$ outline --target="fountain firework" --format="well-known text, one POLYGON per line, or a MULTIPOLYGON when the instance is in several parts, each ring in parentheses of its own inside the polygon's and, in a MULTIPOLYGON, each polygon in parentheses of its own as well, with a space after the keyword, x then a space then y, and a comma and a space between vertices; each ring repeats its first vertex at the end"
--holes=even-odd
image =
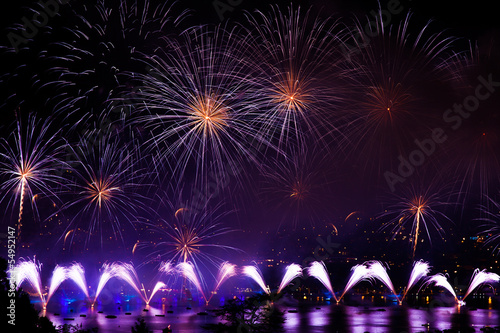
MULTIPOLYGON (((213 292, 216 292, 222 284, 223 283, 230 278, 235 275, 236 275, 236 265, 232 264, 228 262, 223 262, 219 269, 218 275, 213 292)), ((213 295, 213 293, 212 293, 208 300, 209 302, 212 297, 213 295)))
POLYGON ((286 267, 286 269, 285 274, 282 279, 282 280, 278 289, 278 293, 280 293, 291 281, 297 277, 302 276, 302 269, 300 265, 296 264, 292 264, 286 267))
POLYGON ((53 271, 51 281, 47 298, 46 303, 47 304, 54 293, 57 290, 61 283, 68 279, 74 281, 77 285, 85 294, 88 300, 89 296, 84 275, 84 270, 81 264, 77 263, 73 263, 70 267, 66 267, 57 265, 53 271))
POLYGON ((182 262, 178 264, 177 264, 176 268, 181 274, 195 285, 195 286, 199 291, 204 299, 206 303, 208 303, 207 299, 205 295, 199 278, 198 277, 197 273, 195 272, 194 265, 190 262, 182 262))
POLYGON ((364 264, 360 264, 362 265, 356 265, 351 268, 352 272, 348 281, 345 288, 340 297, 337 301, 338 302, 341 300, 347 291, 357 284, 362 281, 369 281, 371 282, 373 277, 372 274, 372 270, 371 270, 364 264))
POLYGON ((406 287, 400 300, 400 305, 406 296, 408 294, 407 293, 415 284, 429 273, 430 269, 429 265, 428 263, 421 260, 414 262, 414 266, 410 275, 410 278, 406 287))
POLYGON ((242 273, 247 276, 251 278, 260 286, 262 290, 268 294, 270 294, 270 291, 268 287, 266 287, 264 280, 261 273, 256 266, 244 266, 242 270, 242 273))
POLYGON ((46 304, 44 296, 42 291, 42 287, 40 275, 41 265, 39 262, 37 263, 35 258, 32 260, 24 260, 21 258, 19 263, 11 270, 9 270, 11 277, 15 282, 18 289, 24 281, 28 281, 29 284, 35 289, 41 300, 44 305, 46 304))
POLYGON ((100 278, 97 290, 94 299, 93 306, 103 288, 106 284, 111 278, 116 277, 128 283, 139 295, 144 302, 148 304, 148 299, 146 295, 142 293, 139 287, 140 283, 136 272, 133 266, 130 264, 119 262, 115 262, 111 264, 103 264, 103 272, 100 278))
POLYGON ((157 282, 151 293, 151 294, 147 300, 146 303, 148 306, 151 300, 158 290, 166 287, 166 286, 163 282, 159 281, 160 282, 157 282))
POLYGON ((479 269, 475 269, 472 276, 471 281, 467 290, 462 300, 462 303, 468 295, 474 290, 481 285, 486 284, 494 283, 500 281, 500 277, 498 274, 494 273, 486 272, 486 270, 484 270, 480 271, 479 269))
POLYGON ((437 274, 432 276, 428 278, 424 285, 425 287, 431 284, 433 284, 437 286, 442 287, 449 291, 453 296, 458 304, 461 304, 458 299, 456 294, 453 288, 447 280, 446 276, 440 273, 437 274))
POLYGON ((367 263, 369 271, 370 271, 369 275, 372 277, 377 279, 390 289, 397 299, 399 304, 400 301, 390 278, 387 273, 386 268, 380 263, 382 262, 377 261, 373 260, 375 261, 370 261, 367 263))
POLYGON ((333 296, 337 304, 339 300, 337 299, 332 287, 325 265, 323 262, 316 262, 318 261, 310 263, 312 264, 307 269, 307 273, 311 276, 319 280, 330 292, 333 296))

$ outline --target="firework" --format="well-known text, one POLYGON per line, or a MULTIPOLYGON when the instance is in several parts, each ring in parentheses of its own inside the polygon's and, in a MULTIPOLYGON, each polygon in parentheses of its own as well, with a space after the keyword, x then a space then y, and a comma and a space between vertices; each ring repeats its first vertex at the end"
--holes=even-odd
POLYGON ((338 299, 337 302, 341 300, 345 294, 347 292, 353 287, 360 282, 365 281, 372 281, 373 279, 373 271, 368 268, 365 264, 361 264, 363 265, 356 265, 351 268, 351 274, 347 283, 341 295, 338 299))
POLYGON ((302 268, 297 264, 291 264, 286 267, 285 273, 283 277, 279 287, 277 293, 279 293, 294 279, 300 276, 302 276, 302 268))
POLYGON ((420 280, 429 274, 430 268, 428 263, 421 260, 418 261, 414 262, 414 265, 407 285, 405 289, 402 297, 400 301, 401 302, 402 302, 407 294, 408 291, 420 280))
POLYGON ((110 264, 104 263, 101 269, 102 271, 101 275, 99 279, 98 286, 95 294, 93 304, 91 305, 94 305, 103 288, 111 278, 118 276, 119 268, 119 267, 116 263, 110 264))
POLYGON ((64 267, 57 265, 53 271, 51 281, 47 298, 46 302, 48 303, 51 297, 55 291, 63 281, 67 279, 67 272, 66 267, 64 267))
POLYGON ((327 272, 325 264, 322 262, 312 262, 310 266, 310 267, 307 268, 307 273, 311 276, 319 280, 328 290, 332 295, 337 303, 339 300, 337 299, 332 287, 330 279, 327 272))
POLYGON ((148 299, 147 300, 146 304, 149 304, 151 300, 158 290, 166 287, 166 285, 162 282, 160 281, 156 283, 148 299))
POLYGON ((285 12, 274 5, 268 13, 257 11, 253 14, 247 14, 248 26, 245 38, 251 46, 250 63, 260 79, 260 116, 257 120, 262 134, 267 138, 272 138, 279 148, 292 144, 304 145, 307 137, 312 135, 312 139, 317 142, 324 133, 332 130, 324 120, 340 98, 340 86, 334 84, 337 63, 339 58, 335 53, 338 49, 337 22, 330 18, 322 19, 313 15, 310 10, 305 11, 291 6, 285 12))
POLYGON ((147 261, 156 260, 158 257, 167 259, 170 262, 191 262, 199 270, 199 264, 205 265, 210 264, 217 266, 222 261, 216 256, 211 253, 217 250, 237 250, 236 248, 218 243, 217 239, 233 230, 222 226, 220 220, 230 213, 222 210, 219 204, 213 208, 206 207, 200 208, 193 204, 199 204, 199 202, 186 201, 182 203, 177 203, 167 200, 164 197, 160 199, 163 205, 159 208, 168 208, 168 213, 174 217, 172 223, 160 218, 160 223, 153 226, 152 232, 153 232, 157 241, 153 244, 146 242, 141 242, 138 247, 148 249, 147 261))
POLYGON ((2 183, 0 189, 2 194, 0 201, 8 200, 8 205, 13 207, 17 205, 19 209, 17 222, 18 232, 17 240, 19 244, 22 227, 22 219, 25 197, 28 197, 35 216, 39 216, 36 204, 35 195, 49 196, 57 199, 56 190, 63 187, 63 178, 57 174, 64 165, 59 158, 65 143, 58 138, 60 131, 53 131, 50 120, 38 121, 35 116, 30 115, 26 129, 18 119, 16 130, 12 133, 11 140, 0 139, 0 174, 2 178, 2 183))
POLYGON ((211 32, 204 28, 187 30, 179 36, 183 43, 173 42, 167 46, 172 51, 160 56, 150 57, 146 62, 152 69, 148 75, 133 73, 131 77, 141 82, 141 88, 134 97, 137 101, 133 106, 135 110, 133 124, 145 127, 151 132, 151 138, 145 144, 149 151, 156 151, 160 161, 174 166, 172 171, 181 180, 188 169, 194 169, 196 173, 193 177, 197 180, 198 184, 205 184, 209 174, 224 175, 238 175, 240 166, 250 163, 255 165, 258 148, 265 143, 257 134, 250 121, 254 117, 253 98, 254 84, 251 77, 243 71, 241 52, 232 31, 226 31, 220 27, 211 32))
MULTIPOLYGON (((232 264, 228 262, 225 262, 220 266, 215 286, 213 290, 215 292, 216 292, 222 284, 230 278, 236 275, 236 265, 232 264)), ((210 296, 209 301, 210 299, 213 296, 210 296)))
POLYGON ((484 215, 485 216, 478 219, 478 220, 483 222, 481 226, 482 230, 481 232, 486 238, 485 244, 493 247, 492 252, 500 252, 500 213, 500 203, 493 200, 494 199, 489 198, 490 202, 490 207, 483 205, 479 208, 484 215))
POLYGON ((472 276, 471 281, 467 290, 463 298, 462 299, 462 303, 465 299, 465 298, 477 288, 482 285, 486 284, 497 283, 500 281, 500 277, 497 273, 486 272, 486 270, 483 270, 475 269, 472 276))
POLYGON ((192 283, 195 285, 195 286, 199 291, 206 302, 208 303, 208 301, 203 290, 200 280, 197 273, 196 272, 194 266, 191 262, 182 262, 176 265, 176 267, 179 272, 192 283))
POLYGON ((444 288, 450 292, 458 303, 459 301, 455 292, 453 288, 447 280, 446 276, 440 273, 437 274, 432 276, 431 276, 425 281, 424 286, 425 287, 432 284, 444 288))
POLYGON ((444 235, 444 231, 438 220, 439 217, 444 219, 449 220, 444 214, 436 209, 445 204, 438 200, 438 195, 427 190, 420 194, 415 191, 408 197, 399 197, 401 201, 384 212, 380 217, 393 216, 391 222, 382 226, 381 230, 392 226, 392 240, 409 225, 410 232, 409 237, 412 244, 412 258, 414 258, 421 231, 421 229, 425 231, 429 241, 432 243, 429 227, 433 227, 442 238, 444 235))
POLYGON ((41 266, 39 262, 37 263, 35 258, 32 260, 25 260, 21 257, 18 263, 12 270, 9 270, 10 278, 14 280, 17 288, 20 288, 23 282, 27 281, 36 292, 44 305, 46 304, 44 296, 42 289, 43 289, 40 276, 41 266))
MULTIPOLYGON (((392 160, 412 145, 414 139, 430 133, 432 125, 442 121, 438 115, 441 110, 429 105, 428 100, 434 97, 436 89, 443 91, 442 82, 449 80, 448 61, 454 54, 447 54, 455 39, 451 37, 446 37, 443 32, 432 33, 430 21, 419 30, 411 20, 412 14, 408 13, 399 24, 391 22, 388 26, 380 10, 373 21, 366 23, 364 19, 355 19, 353 28, 347 27, 343 42, 346 85, 350 92, 351 102, 345 108, 351 119, 347 121, 349 129, 344 130, 357 155, 355 158, 366 158, 362 162, 369 168, 378 168, 377 172, 382 172, 386 169, 394 167, 392 160)), ((444 93, 438 97, 444 99, 444 93)))
POLYGON ((244 266, 242 269, 242 274, 252 279, 259 285, 262 290, 268 294, 270 294, 270 290, 269 289, 265 284, 262 274, 258 268, 259 267, 253 266, 244 266))
POLYGON ((145 198, 139 194, 139 189, 145 187, 142 182, 145 172, 136 167, 137 160, 133 150, 116 139, 105 137, 94 146, 83 139, 76 148, 75 153, 77 157, 72 174, 74 182, 70 190, 71 199, 61 207, 61 211, 71 211, 73 216, 66 229, 65 236, 69 235, 69 231, 74 230, 70 235, 71 240, 77 236, 79 231, 87 234, 86 243, 90 241, 93 236, 97 236, 102 247, 105 238, 113 237, 124 242, 122 230, 126 221, 131 227, 141 214, 145 212, 144 203, 145 198))
POLYGON ((128 283, 139 295, 144 302, 148 304, 149 300, 146 294, 141 292, 140 283, 136 272, 133 266, 130 264, 119 262, 115 262, 110 264, 104 264, 102 268, 102 272, 94 298, 93 305, 94 305, 100 293, 104 287, 111 278, 118 278, 128 283))
POLYGON ((313 149, 303 149, 299 151, 294 151, 288 157, 281 156, 268 165, 263 166, 263 174, 264 180, 260 190, 264 194, 263 203, 270 206, 270 211, 280 214, 280 227, 285 221, 295 228, 302 222, 309 221, 312 225, 317 221, 329 216, 327 208, 333 199, 329 187, 332 183, 332 164, 330 160, 331 156, 325 151, 313 149))
POLYGON ((398 300, 398 302, 400 301, 390 278, 387 273, 386 268, 378 261, 370 261, 365 264, 368 266, 369 272, 370 270, 369 275, 373 278, 375 278, 382 282, 384 285, 388 287, 391 292, 395 295, 398 300))
POLYGON ((126 77, 120 74, 130 70, 141 70, 144 74, 148 71, 138 60, 143 58, 143 53, 152 54, 163 38, 168 38, 186 16, 186 11, 175 13, 174 4, 169 0, 157 5, 148 0, 93 0, 84 4, 76 2, 60 8, 66 16, 73 17, 60 28, 66 33, 58 35, 57 42, 48 44, 43 55, 51 65, 47 71, 49 80, 44 86, 57 93, 52 96, 55 111, 66 118, 82 109, 89 110, 99 117, 100 109, 109 102, 110 98, 115 97, 127 82, 126 77))
POLYGON ((85 277, 84 270, 82 265, 78 263, 73 263, 71 266, 67 267, 57 265, 53 271, 51 281, 47 298, 46 303, 48 303, 50 299, 61 283, 68 279, 74 281, 77 285, 85 294, 88 299, 89 297, 85 277))

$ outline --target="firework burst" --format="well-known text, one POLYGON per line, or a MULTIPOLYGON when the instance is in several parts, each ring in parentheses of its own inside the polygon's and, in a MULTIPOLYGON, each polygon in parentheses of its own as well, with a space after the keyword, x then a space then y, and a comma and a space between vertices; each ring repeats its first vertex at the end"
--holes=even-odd
POLYGON ((49 44, 46 56, 50 62, 57 64, 48 71, 51 81, 46 84, 59 93, 53 96, 55 110, 64 112, 66 117, 79 109, 100 110, 117 92, 126 81, 126 77, 121 77, 121 73, 132 70, 146 72, 146 68, 138 61, 144 53, 153 54, 161 39, 172 34, 178 25, 186 16, 186 12, 174 13, 174 2, 167 1, 156 5, 148 0, 93 0, 89 3, 71 3, 61 9, 73 20, 64 22, 63 31, 55 43, 49 44))
POLYGON ((481 205, 480 209, 484 217, 477 219, 482 222, 481 228, 481 232, 486 238, 485 245, 494 247, 492 249, 493 252, 500 252, 500 203, 490 198, 490 205, 481 205))
POLYGON ((50 120, 38 121, 35 116, 31 115, 28 120, 26 128, 19 119, 16 128, 9 139, 0 139, 0 173, 2 180, 0 202, 7 201, 9 206, 19 208, 17 224, 18 228, 18 241, 19 243, 22 226, 22 220, 25 198, 28 197, 35 217, 39 217, 35 197, 37 195, 47 196, 57 200, 56 192, 63 187, 63 179, 59 174, 65 164, 59 159, 64 148, 65 142, 59 138, 59 131, 52 131, 50 120))
MULTIPOLYGON (((390 159, 405 151, 405 147, 412 144, 414 139, 429 134, 433 124, 441 120, 441 108, 429 107, 428 99, 433 98, 436 90, 443 91, 443 83, 449 80, 448 61, 452 56, 447 53, 455 39, 444 36, 443 32, 432 33, 430 21, 416 33, 412 33, 411 13, 407 14, 400 23, 387 25, 380 11, 375 20, 365 24, 364 20, 356 19, 353 28, 347 28, 343 40, 346 59, 344 73, 352 102, 345 111, 353 118, 349 122, 349 140, 359 156, 375 156, 380 163, 374 163, 372 158, 364 160, 366 164, 383 168, 381 157, 390 159)), ((445 96, 442 92, 439 101, 443 101, 445 96)))
POLYGON ((146 187, 142 182, 145 171, 136 168, 138 161, 133 149, 115 139, 105 136, 94 145, 83 139, 74 150, 76 160, 72 169, 72 182, 69 196, 71 197, 61 210, 73 216, 64 234, 71 238, 70 244, 75 236, 80 233, 87 234, 87 243, 93 237, 98 237, 102 246, 105 239, 113 239, 124 241, 123 233, 125 226, 125 222, 132 226, 146 210, 144 206, 144 197, 139 194, 139 189, 146 187))
POLYGON ((244 70, 241 54, 242 50, 231 32, 218 27, 214 32, 204 28, 186 30, 180 38, 183 42, 170 42, 166 48, 172 51, 159 56, 151 57, 145 62, 152 68, 148 75, 130 74, 142 82, 142 87, 134 97, 138 101, 133 105, 137 112, 132 123, 146 127, 151 133, 151 139, 146 142, 147 148, 158 152, 159 160, 174 165, 173 170, 175 175, 182 179, 187 170, 194 170, 196 179, 200 182, 207 179, 208 173, 221 174, 231 173, 237 175, 240 167, 250 162, 255 163, 258 149, 263 143, 249 122, 255 113, 253 99, 255 89, 253 80, 244 70))
POLYGON ((302 145, 310 134, 315 142, 333 128, 325 128, 325 118, 340 99, 340 87, 335 85, 335 70, 339 57, 336 53, 338 49, 337 24, 332 18, 322 19, 313 15, 310 10, 305 11, 290 6, 286 12, 274 5, 268 13, 258 11, 254 14, 247 14, 248 26, 246 39, 252 47, 250 62, 260 80, 259 123, 260 130, 265 137, 276 141, 279 149, 291 143, 302 145))
POLYGON ((264 179, 261 191, 264 195, 263 197, 265 204, 270 205, 270 210, 280 215, 280 224, 284 223, 289 224, 295 229, 301 222, 308 221, 313 225, 315 221, 323 219, 328 215, 326 207, 333 199, 329 189, 332 184, 330 172, 333 169, 328 159, 329 155, 321 151, 313 149, 292 153, 289 157, 283 157, 279 159, 275 159, 273 163, 263 167, 263 173, 264 179))
POLYGON ((212 208, 204 206, 200 208, 192 202, 179 200, 177 204, 170 201, 164 197, 160 199, 163 208, 170 212, 172 220, 168 221, 160 217, 158 224, 152 225, 151 234, 155 240, 153 243, 149 241, 140 241, 137 245, 137 249, 148 249, 147 262, 160 259, 179 263, 191 262, 199 272, 200 270, 200 264, 206 266, 209 264, 216 266, 222 262, 215 253, 222 251, 237 250, 236 248, 226 245, 220 244, 218 240, 220 236, 230 233, 232 230, 222 226, 221 220, 231 212, 222 211, 220 204, 212 208))
POLYGON ((439 221, 442 219, 450 221, 445 214, 437 209, 445 204, 439 200, 438 194, 430 192, 430 190, 420 192, 413 190, 409 196, 398 197, 400 201, 396 204, 388 208, 379 218, 383 218, 390 217, 390 222, 382 226, 381 229, 391 228, 392 235, 391 240, 395 239, 398 234, 402 234, 405 229, 409 229, 409 240, 412 245, 412 258, 414 258, 421 233, 427 235, 428 240, 432 243, 430 228, 432 227, 438 234, 441 238, 444 237, 445 232, 439 221))

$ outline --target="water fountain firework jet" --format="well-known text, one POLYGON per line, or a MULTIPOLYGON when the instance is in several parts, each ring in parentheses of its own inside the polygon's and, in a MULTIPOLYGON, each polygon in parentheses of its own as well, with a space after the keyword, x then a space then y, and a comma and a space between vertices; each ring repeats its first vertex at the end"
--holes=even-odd
POLYGON ((467 290, 461 302, 464 304, 463 302, 468 295, 478 287, 481 285, 495 283, 500 281, 500 277, 498 274, 494 273, 486 272, 486 270, 484 270, 480 271, 479 269, 475 269, 472 276, 471 281, 467 290))
POLYGON ((57 265, 53 271, 51 281, 47 298, 46 303, 48 303, 51 297, 55 291, 63 281, 67 279, 66 268, 62 266, 57 265))
POLYGON ((270 294, 270 292, 269 288, 267 288, 265 284, 261 273, 256 266, 244 266, 242 270, 242 273, 247 276, 251 278, 260 286, 262 290, 268 294, 270 294))
POLYGON ((39 296, 45 308, 46 302, 42 291, 42 287, 40 275, 41 264, 39 262, 37 265, 35 257, 33 260, 25 260, 21 258, 16 266, 11 270, 9 270, 11 276, 14 280, 18 289, 24 281, 28 281, 28 282, 36 291, 39 296))
POLYGON ((109 280, 117 275, 118 268, 114 263, 112 264, 106 264, 102 265, 102 273, 98 283, 96 293, 95 291, 94 301, 92 304, 93 307, 95 303, 97 299, 97 298, 106 284, 109 280))
POLYGON ((75 282, 80 289, 84 292, 88 300, 90 298, 88 293, 86 280, 85 277, 85 272, 83 266, 79 263, 74 263, 67 269, 66 274, 67 272, 67 278, 75 282))
POLYGON ((302 276, 302 269, 300 265, 296 264, 290 264, 290 265, 286 267, 285 275, 283 276, 282 280, 278 289, 278 293, 280 293, 291 281, 297 277, 302 276))
POLYGON ((447 280, 446 276, 440 273, 437 274, 432 276, 427 279, 424 285, 425 286, 429 286, 427 285, 433 284, 437 286, 442 287, 449 291, 453 296, 454 297, 456 302, 460 305, 460 301, 459 301, 455 292, 453 288, 447 280))
POLYGON ((149 304, 151 300, 158 290, 166 287, 166 286, 163 282, 159 281, 160 282, 157 282, 151 293, 151 294, 147 300, 146 305, 150 305, 149 304))
POLYGON ((194 284, 201 294, 204 299, 206 303, 208 303, 207 299, 205 295, 200 281, 194 269, 194 265, 190 262, 182 262, 176 265, 179 272, 186 278, 194 284))
POLYGON ((97 298, 108 281, 112 278, 117 277, 127 282, 138 292, 141 297, 145 300, 139 289, 135 284, 134 280, 132 276, 135 274, 135 278, 137 278, 137 275, 131 264, 124 264, 120 262, 115 262, 111 264, 106 264, 102 265, 103 272, 100 277, 99 282, 92 306, 96 303, 97 298))
POLYGON ((352 272, 348 281, 345 288, 340 297, 337 301, 338 302, 342 299, 346 292, 349 290, 357 284, 362 281, 372 281, 373 276, 372 275, 372 270, 371 270, 364 264, 360 265, 356 265, 351 268, 352 272))
POLYGON ((83 266, 78 263, 73 263, 70 267, 66 267, 57 265, 53 271, 47 299, 45 304, 47 304, 54 293, 57 290, 61 283, 68 279, 74 281, 77 285, 85 294, 88 300, 89 296, 88 291, 86 285, 83 266))
POLYGON ((372 277, 377 279, 383 283, 384 285, 388 287, 397 299, 399 304, 400 303, 400 299, 399 299, 392 282, 390 278, 387 273, 386 269, 382 264, 381 262, 377 261, 373 260, 375 261, 370 261, 367 263, 370 274, 372 277))
POLYGON ((210 301, 214 294, 224 282, 235 275, 236 275, 236 265, 232 264, 228 262, 223 262, 219 269, 219 270, 215 286, 212 293, 209 298, 208 297, 207 303, 210 301))
POLYGON ((414 265, 407 285, 400 300, 400 304, 401 306, 402 302, 406 296, 408 291, 420 280, 426 276, 430 271, 430 267, 428 263, 421 260, 414 262, 414 265))
POLYGON ((134 268, 131 264, 123 263, 118 263, 118 268, 116 277, 117 277, 126 282, 137 292, 145 303, 148 303, 147 296, 145 293, 141 293, 139 279, 136 272, 134 268))
POLYGON ((322 262, 312 262, 310 266, 310 267, 307 268, 307 274, 319 280, 330 292, 333 296, 336 302, 338 303, 340 299, 337 299, 332 287, 325 264, 322 262))

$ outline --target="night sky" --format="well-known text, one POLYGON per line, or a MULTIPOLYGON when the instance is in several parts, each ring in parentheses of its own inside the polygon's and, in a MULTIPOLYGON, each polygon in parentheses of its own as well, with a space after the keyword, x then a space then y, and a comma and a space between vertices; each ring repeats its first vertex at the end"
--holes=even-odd
MULTIPOLYGON (((207 265, 224 260, 243 261, 270 258, 299 263, 318 246, 318 237, 333 237, 337 248, 329 260, 342 262, 349 258, 403 261, 422 258, 435 262, 443 261, 442 253, 469 261, 475 251, 487 262, 492 261, 499 238, 500 103, 499 26, 495 7, 487 0, 458 5, 455 1, 400 1, 398 14, 391 17, 386 28, 361 45, 355 36, 356 21, 363 27, 379 7, 387 9, 387 3, 372 1, 293 1, 294 12, 300 5, 301 19, 309 7, 308 25, 291 25, 318 37, 278 44, 285 28, 273 21, 270 2, 243 0, 219 14, 212 1, 178 1, 165 17, 149 13, 143 25, 131 13, 123 28, 120 22, 118 0, 104 1, 109 15, 106 20, 98 16, 94 1, 69 1, 15 52, 8 37, 14 32, 21 36, 22 17, 34 17, 30 8, 41 8, 35 1, 15 1, 1 11, 2 40, 0 46, 1 150, 0 189, 3 226, 14 226, 18 222, 20 201, 24 200, 19 255, 37 255, 53 262, 75 260, 130 260, 141 263, 182 258, 176 242, 191 232, 201 237, 192 247, 209 255, 195 257, 207 265), (38 157, 41 163, 24 167, 42 168, 21 200, 19 176, 11 162, 19 159, 17 125, 21 129, 24 155, 38 157), (408 26, 402 42, 400 29, 408 18, 408 26), (35 124, 30 145, 26 143, 31 124, 35 124), (474 111, 456 111, 457 102, 474 111), (180 22, 174 22, 186 10, 190 10, 180 22), (325 26, 311 25, 317 17, 325 26), (415 40, 425 26, 421 40, 415 40)), ((287 18, 289 2, 279 1, 275 14, 287 18)), ((151 9, 161 2, 150 0, 151 9)))

